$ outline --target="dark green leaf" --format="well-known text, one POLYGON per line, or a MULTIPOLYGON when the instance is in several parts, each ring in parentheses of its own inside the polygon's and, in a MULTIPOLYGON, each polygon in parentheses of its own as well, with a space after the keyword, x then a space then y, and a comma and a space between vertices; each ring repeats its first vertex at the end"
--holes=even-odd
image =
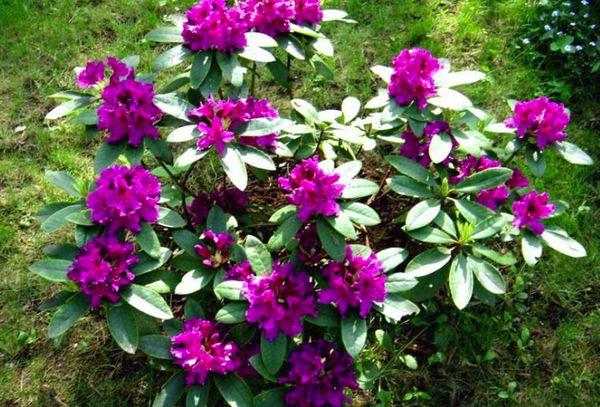
POLYGON ((344 257, 346 243, 344 237, 329 225, 329 223, 321 219, 317 219, 317 234, 325 250, 334 260, 341 261, 344 257))
POLYGON ((272 258, 266 246, 257 238, 249 234, 246 239, 245 246, 244 246, 247 258, 255 274, 261 276, 270 274, 272 271, 272 258))
POLYGON ((67 217, 72 213, 78 212, 82 210, 84 206, 80 204, 75 204, 63 208, 55 212, 46 218, 41 225, 41 229, 45 232, 50 233, 55 231, 59 229, 63 226, 68 222, 67 217))
POLYGON ((189 110, 193 109, 195 107, 185 100, 180 98, 173 93, 168 94, 163 94, 155 95, 153 101, 163 112, 181 120, 185 121, 190 122, 188 115, 189 110))
POLYGON ((66 192, 70 195, 78 197, 82 195, 77 188, 77 181, 67 173, 56 171, 46 171, 45 174, 50 183, 66 192))
POLYGON ((57 337, 63 334, 82 316, 86 313, 90 306, 88 297, 82 293, 77 293, 64 303, 57 311, 54 315, 48 327, 48 337, 53 338, 57 337))
POLYGON ((388 184, 391 189, 398 194, 412 197, 423 198, 429 198, 433 196, 433 194, 430 189, 426 186, 417 182, 410 178, 406 176, 395 176, 388 180, 388 184))
POLYGON ((201 386, 197 385, 191 386, 188 390, 186 398, 186 402, 185 407, 206 407, 208 402, 210 390, 210 386, 207 382, 205 385, 201 386))
POLYGON ((212 62, 212 54, 208 52, 199 52, 194 56, 194 60, 191 68, 190 75, 190 82, 193 89, 198 89, 202 84, 206 78, 210 70, 212 62))
POLYGON ((121 292, 121 298, 135 308, 153 317, 161 319, 169 319, 173 318, 173 315, 168 304, 165 301, 156 291, 136 284, 132 284, 121 292))
POLYGON ((119 156, 125 152, 126 143, 105 143, 101 145, 96 154, 94 162, 94 173, 100 173, 104 169, 112 165, 119 157, 119 156))
POLYGON ((222 282, 215 287, 215 293, 221 298, 223 298, 236 301, 240 301, 245 299, 241 292, 241 290, 243 283, 240 281, 231 280, 227 280, 222 282))
POLYGON ((182 372, 176 374, 170 378, 161 390, 154 401, 152 407, 174 407, 185 392, 184 373, 182 372))
POLYGON ((360 354, 366 342, 367 334, 367 327, 366 320, 351 312, 347 317, 341 320, 341 329, 342 341, 346 349, 351 356, 355 358, 360 354))
POLYGON ((107 315, 108 326, 112 336, 117 343, 125 352, 134 354, 138 346, 139 338, 137 324, 131 308, 124 304, 122 305, 113 306, 108 308, 107 315))
POLYGON ((450 291, 454 302, 458 309, 462 309, 467 306, 471 298, 473 291, 473 273, 467 266, 467 262, 465 258, 461 253, 454 258, 450 268, 449 281, 450 291))
POLYGON ((167 69, 175 66, 183 62, 189 58, 193 55, 192 51, 188 48, 182 45, 178 45, 161 54, 159 57, 157 57, 153 64, 153 69, 156 71, 167 69))
POLYGON ((153 30, 146 34, 144 38, 149 41, 157 42, 162 43, 182 43, 183 39, 181 33, 181 29, 178 27, 161 27, 153 30))
POLYGON ((499 167, 497 168, 489 168, 474 174, 461 181, 455 186, 455 190, 459 192, 465 193, 478 192, 482 190, 494 188, 506 181, 512 176, 512 170, 507 168, 499 167))
POLYGON ((72 265, 72 260, 52 259, 45 259, 37 262, 33 264, 28 269, 35 274, 47 280, 55 282, 66 282, 70 280, 67 277, 67 269, 72 265))
POLYGON ((260 344, 261 356, 266 367, 270 374, 275 375, 283 365, 285 359, 287 348, 287 336, 281 332, 274 341, 269 341, 263 333, 260 344))
POLYGON ((146 222, 141 222, 141 231, 137 234, 136 239, 142 249, 152 257, 155 258, 159 258, 161 255, 161 248, 159 239, 155 232, 150 224, 146 222))
POLYGON ((229 303, 222 307, 216 314, 215 319, 219 322, 226 324, 235 324, 240 323, 246 320, 246 312, 248 308, 248 304, 243 302, 232 302, 234 303, 229 303))
POLYGON ((190 271, 184 275, 180 283, 176 286, 175 290, 175 294, 180 295, 186 295, 194 293, 200 290, 206 286, 211 282, 214 277, 215 273, 211 271, 204 269, 190 271))
POLYGON ((159 215, 157 223, 162 226, 173 228, 181 228, 186 225, 186 221, 176 212, 168 208, 161 207, 159 211, 159 215))
POLYGON ((213 59, 211 62, 209 71, 204 80, 200 86, 200 91, 203 97, 206 98, 217 93, 219 89, 222 77, 221 71, 216 61, 213 59))
POLYGON ((214 378, 216 386, 224 399, 231 407, 253 407, 253 401, 251 392, 247 384, 239 377, 233 374, 228 374, 227 376, 215 375, 214 378))
POLYGON ((158 334, 149 335, 143 336, 139 339, 139 349, 146 354, 152 357, 159 359, 169 360, 173 358, 170 352, 171 346, 171 339, 166 336, 158 334))

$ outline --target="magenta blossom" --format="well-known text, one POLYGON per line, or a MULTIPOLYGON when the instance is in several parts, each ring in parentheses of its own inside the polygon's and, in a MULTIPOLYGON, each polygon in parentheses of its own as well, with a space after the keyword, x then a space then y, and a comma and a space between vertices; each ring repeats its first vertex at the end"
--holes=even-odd
POLYGON ((299 261, 307 265, 317 265, 326 257, 320 240, 317 233, 316 223, 311 223, 299 231, 295 236, 298 243, 298 252, 297 256, 299 261))
POLYGON ((136 233, 141 230, 141 222, 156 222, 159 214, 158 202, 160 197, 160 184, 158 179, 140 165, 132 167, 120 166, 115 165, 102 171, 99 177, 95 182, 98 187, 87 196, 87 205, 91 213, 91 220, 108 227, 108 233, 115 233, 124 228, 136 233))
POLYGON ((230 247, 235 244, 235 238, 228 233, 215 233, 211 230, 207 230, 201 235, 202 244, 198 244, 194 246, 196 252, 202 259, 202 264, 207 267, 213 268, 217 268, 229 261, 230 247))
POLYGON ((476 198, 476 202, 487 207, 492 210, 495 211, 501 206, 505 204, 507 200, 510 195, 510 190, 504 185, 500 185, 492 189, 487 190, 483 190, 478 193, 476 198))
POLYGON ((549 217, 556 209, 554 204, 548 202, 549 197, 547 193, 538 194, 535 190, 533 190, 527 194, 522 196, 521 199, 514 202, 512 207, 515 217, 513 221, 513 227, 520 229, 527 228, 537 235, 541 235, 544 230, 544 226, 539 220, 549 217))
POLYGON ((240 263, 235 265, 226 271, 226 278, 229 280, 245 281, 249 279, 253 276, 253 272, 250 264, 246 259, 240 263))
POLYGON ((107 61, 108 67, 111 69, 112 73, 110 80, 110 84, 113 85, 123 80, 128 79, 135 80, 135 75, 134 68, 129 66, 115 57, 111 56, 107 56, 107 61))
POLYGON ((304 343, 291 353, 289 358, 290 368, 286 376, 279 379, 280 383, 289 383, 295 387, 286 394, 285 401, 287 405, 297 407, 309 406, 314 407, 341 407, 346 403, 352 402, 344 393, 345 388, 356 390, 358 386, 353 368, 353 360, 347 352, 340 350, 332 343, 319 338, 315 343, 304 343))
MULTIPOLYGON (((404 141, 404 143, 400 149, 402 155, 415 161, 426 167, 432 162, 429 155, 429 147, 433 136, 441 133, 445 133, 451 137, 452 141, 452 148, 454 149, 459 146, 452 134, 448 123, 441 121, 435 121, 430 123, 424 128, 422 136, 416 136, 408 126, 407 129, 401 136, 404 141)), ((443 163, 447 165, 452 159, 452 155, 449 155, 443 163)))
POLYGON ((288 178, 281 177, 277 180, 284 190, 292 192, 286 196, 286 201, 299 207, 298 218, 302 221, 307 221, 314 215, 337 216, 340 212, 340 208, 335 199, 342 195, 345 185, 339 181, 340 175, 336 173, 328 173, 319 167, 318 155, 316 155, 311 158, 304 160, 293 168, 288 178))
POLYGON ((295 17, 294 21, 299 25, 304 24, 315 25, 323 19, 323 12, 321 6, 321 0, 295 0, 295 17))
POLYGON ((104 298, 113 303, 119 302, 119 290, 131 284, 135 277, 131 270, 132 266, 138 262, 138 258, 135 254, 134 246, 130 243, 119 241, 115 236, 94 237, 80 249, 73 263, 67 271, 67 277, 78 285, 83 293, 90 297, 91 308, 97 309, 104 298))
POLYGON ((433 57, 429 51, 417 48, 402 50, 398 56, 393 60, 393 72, 388 90, 390 97, 393 97, 399 105, 404 106, 416 101, 418 107, 421 111, 426 107, 428 98, 436 94, 434 74, 442 68, 442 64, 438 59, 433 57))
POLYGON ((294 272, 294 266, 290 263, 281 264, 275 261, 272 274, 254 277, 245 281, 242 289, 242 293, 250 303, 246 315, 248 322, 256 323, 264 330, 266 338, 271 341, 275 340, 280 332, 292 338, 302 332, 302 318, 306 316, 317 316, 313 287, 308 274, 304 272, 294 272))
POLYGON ((206 51, 214 49, 219 51, 231 53, 239 49, 243 49, 247 44, 245 33, 249 31, 247 22, 243 20, 239 9, 235 7, 228 8, 225 0, 201 0, 200 2, 189 9, 185 14, 185 18, 182 35, 185 44, 193 51, 206 51))
POLYGON ((219 185, 214 191, 209 194, 201 192, 197 196, 187 208, 192 215, 191 223, 197 226, 204 224, 208 216, 210 210, 215 204, 228 213, 234 215, 242 214, 246 212, 248 202, 248 198, 246 193, 235 188, 225 188, 219 185))
POLYGON ((154 124, 162 118, 163 112, 153 103, 154 91, 153 84, 141 82, 131 79, 126 79, 110 85, 105 88, 102 94, 103 103, 98 110, 98 129, 107 131, 109 135, 105 141, 109 143, 116 143, 126 139, 128 144, 134 147, 139 147, 145 137, 155 140, 159 138, 160 134, 154 124))
POLYGON ((531 137, 535 139, 537 145, 540 149, 544 149, 550 144, 562 141, 568 136, 564 131, 569 123, 570 118, 563 104, 553 102, 544 96, 530 101, 516 103, 513 117, 505 120, 505 124, 511 128, 515 128, 517 133, 517 137, 521 139, 531 137))
POLYGON ((359 309, 359 313, 362 318, 366 318, 371 310, 373 302, 383 302, 387 295, 385 285, 386 277, 383 266, 374 253, 367 257, 355 256, 351 248, 347 245, 345 258, 342 262, 332 261, 323 269, 323 275, 329 279, 329 288, 319 292, 319 302, 323 304, 335 303, 343 317, 345 316, 350 308, 359 309))
POLYGON ((256 28, 258 31, 273 37, 279 34, 290 32, 290 22, 295 18, 295 9, 294 0, 245 0, 239 3, 240 9, 245 20, 248 21, 251 28, 256 28))
MULTIPOLYGON (((203 150, 214 146, 221 156, 227 144, 235 140, 235 128, 256 118, 279 118, 278 112, 272 108, 268 100, 257 100, 251 97, 244 100, 216 100, 210 97, 196 109, 189 110, 188 115, 199 122, 198 127, 201 134, 197 143, 199 149, 203 150)), ((256 137, 239 137, 236 142, 271 151, 275 150, 277 134, 274 133, 256 137)))
POLYGON ((516 188, 514 189, 527 187, 530 185, 530 181, 524 175, 519 168, 513 168, 513 173, 511 177, 506 183, 510 188, 516 188))
POLYGON ((222 375, 235 371, 240 365, 237 356, 238 346, 233 342, 228 342, 223 339, 217 323, 196 318, 191 318, 184 323, 182 332, 171 338, 171 353, 174 364, 182 367, 186 373, 185 380, 186 385, 204 385, 210 372, 222 375))
POLYGON ((82 70, 77 76, 76 84, 79 89, 87 89, 104 80, 105 76, 105 66, 104 61, 97 61, 89 60, 86 65, 85 69, 82 70))

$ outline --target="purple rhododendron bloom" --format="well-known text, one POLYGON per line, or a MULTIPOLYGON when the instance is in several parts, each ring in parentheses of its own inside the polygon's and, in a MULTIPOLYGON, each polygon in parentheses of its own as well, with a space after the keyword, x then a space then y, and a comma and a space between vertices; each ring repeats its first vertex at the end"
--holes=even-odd
POLYGON ((226 279, 230 280, 245 281, 253 276, 253 272, 250 264, 246 259, 240 263, 235 265, 226 271, 226 279))
POLYGON ((399 105, 408 105, 414 101, 416 101, 418 107, 421 111, 426 107, 428 98, 436 94, 434 74, 442 68, 440 61, 432 56, 430 52, 426 50, 417 48, 402 50, 398 56, 393 61, 393 72, 388 90, 390 97, 393 97, 399 105))
POLYGON ((115 57, 111 56, 107 56, 107 63, 112 72, 110 80, 110 84, 112 85, 126 79, 135 79, 135 75, 134 68, 130 67, 126 64, 115 57))
POLYGON ((358 387, 353 366, 353 360, 347 352, 340 350, 332 343, 319 338, 315 343, 304 343, 291 353, 289 358, 290 368, 286 376, 279 379, 280 383, 287 383, 294 386, 293 390, 287 393, 285 400, 286 404, 290 406, 303 407, 307 406, 316 407, 340 407, 352 401, 344 393, 346 387, 355 391, 358 387))
POLYGON ((209 372, 223 375, 236 370, 239 366, 237 355, 238 347, 234 342, 223 339, 217 323, 196 318, 192 318, 183 323, 183 331, 171 338, 171 353, 174 364, 182 367, 186 373, 185 380, 186 385, 201 385, 205 384, 209 372))
POLYGON ((126 138, 129 145, 136 147, 140 145, 145 137, 156 140, 160 135, 154 124, 162 118, 163 112, 153 103, 154 91, 153 84, 140 82, 130 78, 111 84, 105 88, 102 94, 103 103, 98 110, 98 128, 109 133, 106 142, 114 144, 126 138))
POLYGON ((115 233, 124 228, 136 233, 141 230, 140 222, 156 222, 159 214, 158 202, 160 197, 160 183, 158 179, 140 165, 129 167, 115 165, 102 171, 99 177, 95 182, 98 187, 87 196, 87 205, 91 213, 91 220, 108 227, 108 233, 115 233))
POLYGON ((93 86, 97 83, 103 81, 105 77, 105 66, 104 61, 97 61, 89 60, 86 65, 85 69, 82 70, 77 76, 76 82, 79 89, 87 89, 93 86))
POLYGON ((200 192, 188 207, 189 212, 192 214, 192 224, 196 226, 202 225, 208 217, 210 209, 215 205, 221 207, 225 212, 234 215, 245 214, 248 202, 248 198, 246 193, 235 188, 225 188, 219 185, 214 191, 209 194, 200 192))
POLYGON ((78 285, 83 293, 90 297, 91 308, 98 308, 103 298, 115 303, 120 300, 119 292, 121 288, 129 285, 135 277, 130 268, 138 262, 138 258, 135 254, 133 243, 121 242, 115 237, 107 236, 93 238, 80 249, 73 263, 67 271, 67 277, 78 285))
POLYGON ((476 202, 483 205, 492 210, 495 211, 501 206, 505 204, 507 200, 510 195, 510 191, 505 185, 501 185, 495 188, 487 190, 483 190, 479 192, 476 198, 476 202))
POLYGON ((288 178, 280 177, 278 181, 281 187, 287 191, 292 191, 286 197, 287 202, 299 207, 298 216, 301 221, 307 221, 314 215, 321 214, 327 216, 337 216, 340 211, 339 205, 336 201, 336 198, 340 197, 345 187, 344 183, 338 182, 341 176, 336 173, 328 173, 319 167, 318 155, 316 155, 311 158, 304 160, 293 168, 288 178))
POLYGON ((530 181, 524 175, 519 168, 514 168, 513 173, 511 177, 506 183, 510 188, 524 188, 530 185, 530 181))
POLYGON ((238 353, 239 366, 235 373, 241 377, 260 377, 260 375, 253 367, 250 362, 250 358, 260 353, 260 347, 259 343, 255 342, 252 342, 239 350, 238 353))
POLYGON ((505 124, 511 128, 515 128, 517 133, 517 137, 521 139, 531 137, 535 139, 537 145, 540 149, 544 149, 550 144, 564 140, 568 136, 564 131, 569 123, 570 118, 563 104, 553 102, 544 96, 530 101, 516 103, 513 117, 505 120, 505 124))
POLYGON ((383 266, 374 253, 367 257, 355 256, 351 248, 347 245, 345 258, 342 262, 332 261, 323 269, 323 275, 329 279, 329 287, 319 292, 319 302, 323 304, 335 303, 343 317, 345 316, 350 308, 359 309, 359 313, 362 318, 366 318, 371 310, 373 302, 383 302, 387 295, 385 286, 386 278, 383 266))
POLYGON ((544 226, 540 221, 540 220, 548 217, 555 212, 555 205, 548 202, 549 197, 547 193, 538 194, 534 189, 529 194, 524 195, 518 200, 514 202, 512 207, 515 217, 513 221, 513 226, 518 229, 527 228, 537 235, 541 235, 544 230, 544 226))
POLYGON ((249 22, 250 27, 254 28, 258 31, 273 37, 282 33, 288 33, 290 30, 290 21, 294 19, 295 15, 295 9, 294 0, 246 0, 238 4, 244 19, 249 22))
POLYGON ((298 242, 298 255, 297 253, 298 260, 304 264, 311 265, 318 265, 326 256, 320 240, 317 233, 316 223, 311 223, 299 231, 295 236, 298 242))
POLYGON ((323 16, 321 5, 321 0, 295 0, 295 17, 294 21, 300 25, 304 24, 315 25, 322 20, 323 16))
POLYGON ((202 259, 202 264, 207 267, 214 268, 218 268, 229 260, 230 249, 233 244, 235 244, 235 238, 228 233, 215 233, 211 230, 206 230, 201 237, 203 243, 194 246, 196 252, 202 259))
MULTIPOLYGON (((214 146, 221 156, 226 145, 235 140, 234 128, 257 118, 279 118, 278 111, 272 108, 268 100, 257 100, 251 97, 244 100, 216 100, 211 97, 197 108, 189 111, 188 115, 199 122, 197 127, 201 133, 197 143, 198 148, 202 150, 214 146)), ((239 137, 236 142, 271 151, 275 149, 277 133, 254 137, 239 137)))
MULTIPOLYGON (((408 126, 401 136, 404 141, 404 143, 400 149, 402 155, 415 161, 426 167, 431 163, 431 159, 429 155, 429 146, 434 135, 442 133, 446 133, 451 137, 453 146, 453 150, 459 145, 453 137, 449 126, 447 122, 439 121, 435 121, 430 123, 424 128, 422 137, 416 136, 408 126)), ((452 159, 452 155, 449 155, 448 157, 443 163, 447 165, 452 159)))
POLYGON ((245 281, 242 289, 242 293, 250 303, 246 315, 248 322, 257 323, 264 332, 267 339, 271 341, 275 340, 280 332, 292 338, 302 332, 302 318, 306 316, 317 316, 314 293, 314 289, 306 272, 294 272, 294 266, 290 263, 281 264, 275 261, 272 274, 261 276, 255 276, 245 281))

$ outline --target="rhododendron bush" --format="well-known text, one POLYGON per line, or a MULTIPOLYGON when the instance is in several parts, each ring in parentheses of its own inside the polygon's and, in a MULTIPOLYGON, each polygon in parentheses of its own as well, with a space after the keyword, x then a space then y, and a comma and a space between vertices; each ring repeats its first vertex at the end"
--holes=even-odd
POLYGON ((452 71, 450 62, 419 48, 401 50, 390 65, 371 68, 384 86, 364 105, 352 95, 340 100, 340 108, 320 110, 302 98, 275 104, 260 95, 260 81, 274 81, 291 91, 290 64, 304 63, 322 73, 333 53, 333 45, 320 31, 329 22, 355 23, 341 10, 323 10, 318 0, 243 0, 230 5, 223 0, 201 0, 183 15, 171 16, 172 26, 154 29, 146 37, 149 41, 172 44, 153 62, 153 73, 138 72, 138 57, 89 61, 72 79, 78 89, 52 95, 65 101, 49 113, 46 120, 71 119, 101 143, 94 160, 95 179, 75 179, 67 173, 48 171, 48 179, 72 199, 47 205, 38 213, 43 231, 54 232, 70 224, 76 238, 43 248, 46 258, 31 265, 31 272, 65 287, 50 303, 57 308, 48 328, 49 337, 60 337, 86 312, 104 318, 115 342, 127 353, 145 352, 151 366, 172 373, 153 403, 158 406, 173 405, 184 399, 187 406, 214 405, 221 399, 230 405, 340 406, 350 403, 359 387, 361 353, 373 327, 398 323, 421 311, 420 302, 437 295, 465 309, 474 297, 487 304, 506 291, 505 269, 519 262, 536 265, 546 246, 572 258, 586 256, 585 249, 551 221, 568 206, 537 187, 537 178, 544 176, 547 154, 557 154, 574 164, 591 165, 591 158, 568 140, 569 110, 543 96, 529 101, 510 101, 515 113, 497 121, 454 88, 485 79, 479 71, 452 71), (411 247, 381 247, 369 237, 369 228, 380 226, 383 215, 395 220, 384 229, 411 247), (388 208, 373 205, 383 196, 398 204, 388 208))

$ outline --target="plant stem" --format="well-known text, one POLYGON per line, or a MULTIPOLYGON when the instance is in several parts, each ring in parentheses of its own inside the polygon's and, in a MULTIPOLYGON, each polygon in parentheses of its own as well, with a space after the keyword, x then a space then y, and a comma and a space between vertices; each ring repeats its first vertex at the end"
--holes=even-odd
POLYGON ((502 165, 505 166, 507 166, 520 151, 524 148, 525 144, 522 145, 516 149, 515 150, 502 165))
POLYGON ((320 145, 322 141, 324 134, 324 129, 322 129, 319 136, 315 149, 312 154, 313 155, 317 153, 320 145))
POLYGON ((253 98, 255 95, 256 69, 256 64, 257 63, 253 62, 252 69, 251 86, 250 90, 250 94, 253 98))

